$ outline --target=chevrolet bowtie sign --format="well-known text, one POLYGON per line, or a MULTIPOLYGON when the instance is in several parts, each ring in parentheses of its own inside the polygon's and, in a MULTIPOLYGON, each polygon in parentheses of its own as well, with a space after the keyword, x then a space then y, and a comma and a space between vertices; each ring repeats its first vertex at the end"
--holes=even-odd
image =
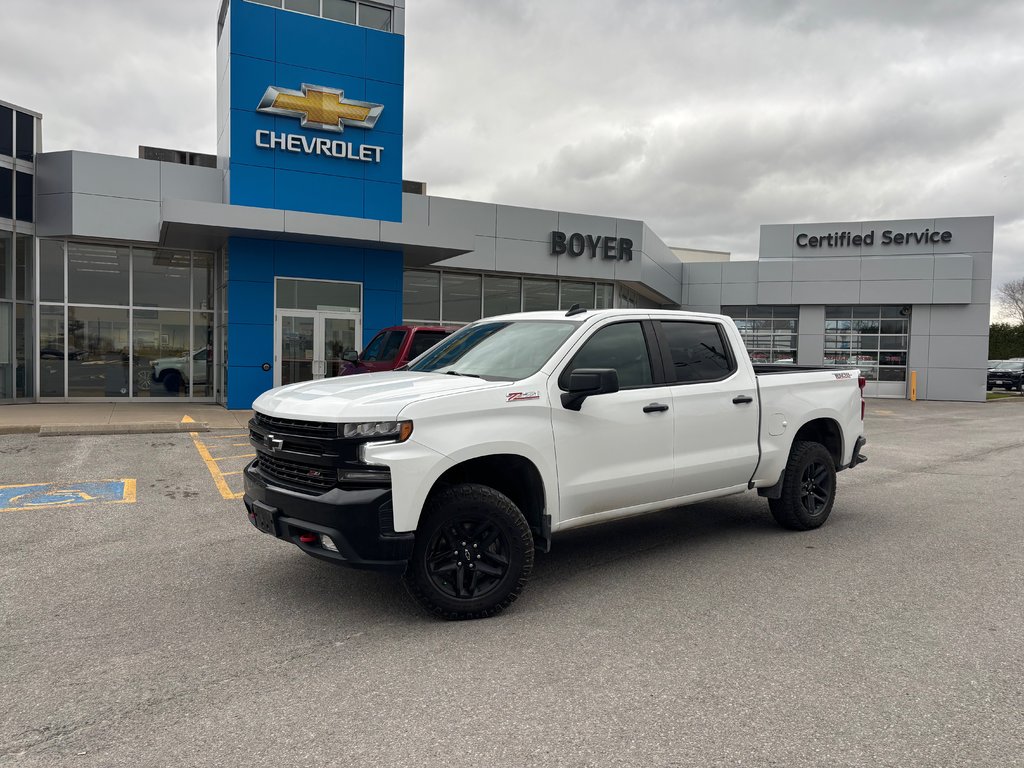
MULTIPOLYGON (((344 91, 328 87, 302 84, 300 91, 269 86, 256 109, 259 113, 298 118, 302 127, 341 134, 346 126, 360 128, 373 129, 383 110, 383 105, 344 98, 344 91)), ((260 129, 255 132, 256 146, 265 149, 281 149, 285 151, 380 163, 383 147, 370 145, 353 146, 352 142, 260 129)))

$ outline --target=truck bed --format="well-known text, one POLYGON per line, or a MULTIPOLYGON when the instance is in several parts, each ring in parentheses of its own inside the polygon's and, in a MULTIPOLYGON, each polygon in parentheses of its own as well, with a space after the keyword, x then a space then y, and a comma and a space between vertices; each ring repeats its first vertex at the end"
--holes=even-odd
POLYGON ((828 367, 803 365, 786 364, 753 364, 753 367, 755 375, 767 375, 783 373, 798 373, 849 370, 853 367, 830 366, 828 367))

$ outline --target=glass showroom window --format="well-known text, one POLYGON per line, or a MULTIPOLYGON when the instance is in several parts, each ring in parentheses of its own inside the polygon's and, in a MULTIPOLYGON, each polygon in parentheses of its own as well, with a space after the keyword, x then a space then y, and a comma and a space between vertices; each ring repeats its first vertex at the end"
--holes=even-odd
POLYGON ((793 364, 797 363, 797 353, 799 325, 799 306, 723 306, 721 312, 733 318, 748 350, 751 361, 756 364, 776 363, 793 364))
POLYGON ((825 365, 860 367, 863 376, 869 380, 902 382, 906 380, 907 356, 911 306, 888 306, 867 305, 863 306, 826 306, 824 353, 825 365))
POLYGON ((251 2, 333 20, 388 32, 392 31, 392 10, 387 7, 351 0, 248 0, 251 2))
POLYGON ((0 401, 34 396, 33 327, 33 240, 31 236, 0 230, 0 401))
POLYGON ((44 397, 93 398, 213 398, 213 314, 211 310, 214 260, 210 253, 121 245, 41 240, 39 247, 40 294, 40 395, 44 397))
POLYGON ((7 157, 13 156, 14 152, 14 112, 11 108, 0 105, 0 156, 7 157))
POLYGON ((614 290, 612 284, 539 278, 446 271, 407 270, 404 277, 403 312, 405 324, 421 324, 462 325, 479 318, 524 311, 547 311, 570 308, 574 303, 591 310, 613 307, 614 290))
POLYGON ((0 400, 10 399, 14 397, 14 384, 13 325, 14 307, 13 296, 14 236, 12 232, 0 230, 0 400))

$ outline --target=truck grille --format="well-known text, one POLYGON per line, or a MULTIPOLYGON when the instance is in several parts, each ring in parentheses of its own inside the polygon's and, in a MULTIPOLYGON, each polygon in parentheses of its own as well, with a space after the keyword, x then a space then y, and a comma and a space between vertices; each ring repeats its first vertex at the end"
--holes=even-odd
POLYGON ((256 412, 252 421, 257 425, 271 431, 283 431, 289 434, 314 437, 333 438, 338 437, 338 425, 334 423, 318 422, 272 417, 256 412))
POLYGON ((281 459, 260 453, 258 457, 256 467, 267 479, 275 481, 286 487, 306 493, 318 495, 336 486, 336 470, 330 468, 281 459))

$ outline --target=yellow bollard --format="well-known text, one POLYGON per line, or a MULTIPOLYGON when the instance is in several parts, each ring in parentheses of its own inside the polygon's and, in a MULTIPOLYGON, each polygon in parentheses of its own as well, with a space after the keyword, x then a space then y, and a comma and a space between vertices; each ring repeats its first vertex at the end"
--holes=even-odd
POLYGON ((916 401, 917 397, 917 371, 911 371, 910 384, 910 401, 916 401))

